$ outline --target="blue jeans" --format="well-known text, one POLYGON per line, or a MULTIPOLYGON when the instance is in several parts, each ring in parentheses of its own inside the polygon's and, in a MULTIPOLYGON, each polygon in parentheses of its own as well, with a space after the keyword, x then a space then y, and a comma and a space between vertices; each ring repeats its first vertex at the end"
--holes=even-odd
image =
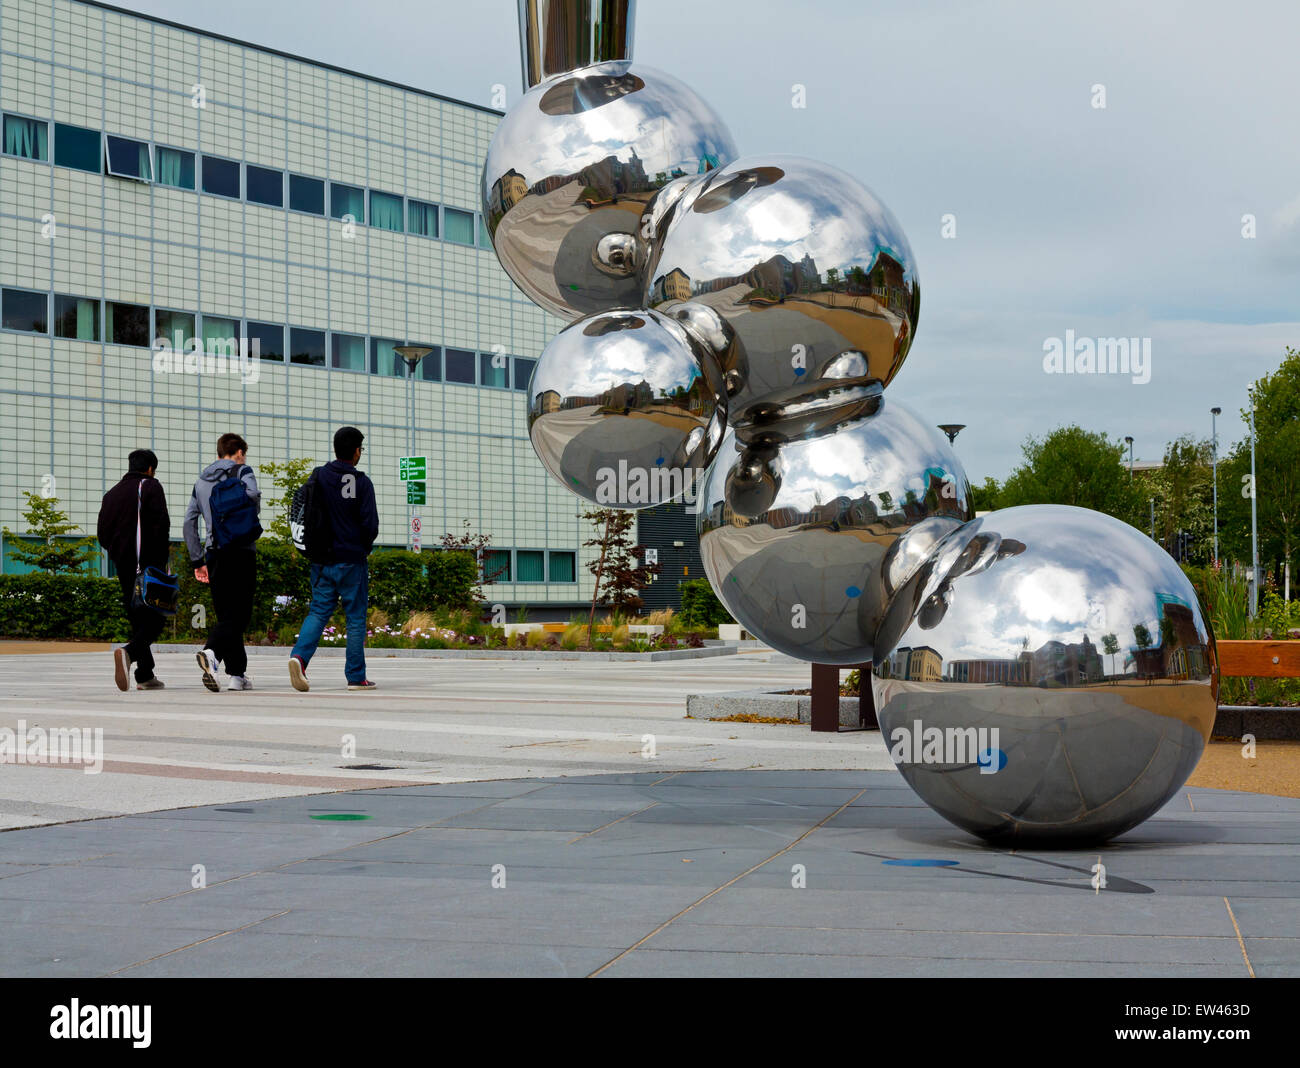
POLYGON ((367 629, 366 618, 368 599, 368 564, 363 563, 311 564, 310 570, 312 597, 308 614, 303 623, 291 655, 301 659, 305 668, 316 651, 323 632, 340 601, 347 619, 345 675, 349 684, 366 680, 364 649, 367 629))

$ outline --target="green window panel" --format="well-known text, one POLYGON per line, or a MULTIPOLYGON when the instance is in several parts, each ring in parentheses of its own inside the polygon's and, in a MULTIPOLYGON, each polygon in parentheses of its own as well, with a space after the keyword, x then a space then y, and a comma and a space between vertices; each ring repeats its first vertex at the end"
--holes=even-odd
POLYGON ((36 161, 44 161, 48 159, 48 124, 43 121, 5 114, 3 121, 4 152, 9 155, 36 161))
POLYGON ((99 341, 99 300, 63 295, 55 295, 55 333, 56 337, 88 341, 99 341))

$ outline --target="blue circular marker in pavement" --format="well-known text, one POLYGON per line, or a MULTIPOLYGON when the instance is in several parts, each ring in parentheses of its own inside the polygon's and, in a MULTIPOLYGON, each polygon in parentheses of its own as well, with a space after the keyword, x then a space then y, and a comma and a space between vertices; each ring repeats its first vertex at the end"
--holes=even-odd
POLYGON ((912 858, 883 860, 882 864, 890 866, 919 867, 938 867, 957 866, 958 862, 953 860, 912 858))
POLYGON ((846 595, 850 598, 855 598, 861 596, 862 590, 855 586, 850 586, 846 588, 846 595))
POLYGON ((801 368, 795 368, 794 372, 796 377, 799 377, 805 374, 805 368, 799 367, 801 368))

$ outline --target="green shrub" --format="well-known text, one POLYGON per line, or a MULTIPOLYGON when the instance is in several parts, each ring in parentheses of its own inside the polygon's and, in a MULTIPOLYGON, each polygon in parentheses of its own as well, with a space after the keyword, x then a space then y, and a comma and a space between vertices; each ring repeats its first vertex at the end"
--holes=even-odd
POLYGON ((682 608, 679 614, 682 624, 686 627, 714 627, 718 625, 735 622, 717 597, 706 578, 684 581, 680 584, 682 608))
POLYGON ((401 549, 386 549, 373 552, 369 558, 369 604, 387 613, 390 617, 401 618, 413 612, 426 610, 430 606, 424 572, 424 554, 401 549))
POLYGON ((125 641, 129 635, 129 626, 121 600, 121 589, 117 579, 37 572, 13 575, 0 575, 0 635, 13 638, 80 639, 106 641, 125 641))
POLYGON ((474 555, 468 552, 443 550, 427 554, 427 597, 430 608, 469 609, 474 606, 474 590, 477 580, 478 566, 474 555))

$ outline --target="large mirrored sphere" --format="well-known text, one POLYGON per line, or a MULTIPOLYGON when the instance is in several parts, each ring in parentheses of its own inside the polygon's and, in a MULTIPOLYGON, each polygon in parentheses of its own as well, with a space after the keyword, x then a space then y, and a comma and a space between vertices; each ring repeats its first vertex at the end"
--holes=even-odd
POLYGON ((1214 639, 1192 586, 1175 561, 1147 536, 1119 520, 1086 509, 1042 505, 999 510, 968 523, 935 547, 928 561, 897 596, 910 620, 875 664, 873 686, 883 738, 908 783, 926 803, 957 826, 989 839, 1043 843, 1104 840, 1146 820, 1172 797, 1195 768, 1216 719, 1218 676, 1214 639))
POLYGON ((502 118, 486 156, 482 179, 483 216, 501 264, 519 288, 537 304, 568 321, 596 311, 642 306, 644 254, 637 246, 641 214, 658 190, 678 177, 702 174, 736 157, 735 144, 720 117, 685 84, 665 73, 624 60, 592 65, 534 86, 502 118))
POLYGON ((680 322, 650 311, 605 312, 572 323, 547 344, 534 370, 529 389, 529 432, 534 449, 548 471, 573 492, 603 507, 641 509, 695 493, 721 442, 726 423, 725 390, 715 364, 680 322))
POLYGON ((969 488, 965 474, 947 439, 908 407, 878 391, 854 413, 844 404, 835 410, 843 419, 820 427, 811 419, 794 422, 804 433, 781 436, 775 428, 742 427, 728 434, 706 482, 699 518, 700 550, 707 576, 723 604, 748 631, 780 651, 805 660, 835 664, 857 664, 873 660, 875 635, 887 603, 887 587, 905 582, 916 562, 895 550, 909 533, 929 520, 950 531, 969 518, 969 488))
POLYGON ((751 403, 811 379, 847 351, 864 355, 870 376, 887 385, 898 372, 914 339, 920 305, 915 258, 900 225, 879 199, 852 176, 829 165, 795 156, 742 157, 689 185, 665 215, 651 248, 645 306, 667 310, 680 300, 708 304, 733 327, 738 342, 729 373, 732 419, 744 419, 751 403))

